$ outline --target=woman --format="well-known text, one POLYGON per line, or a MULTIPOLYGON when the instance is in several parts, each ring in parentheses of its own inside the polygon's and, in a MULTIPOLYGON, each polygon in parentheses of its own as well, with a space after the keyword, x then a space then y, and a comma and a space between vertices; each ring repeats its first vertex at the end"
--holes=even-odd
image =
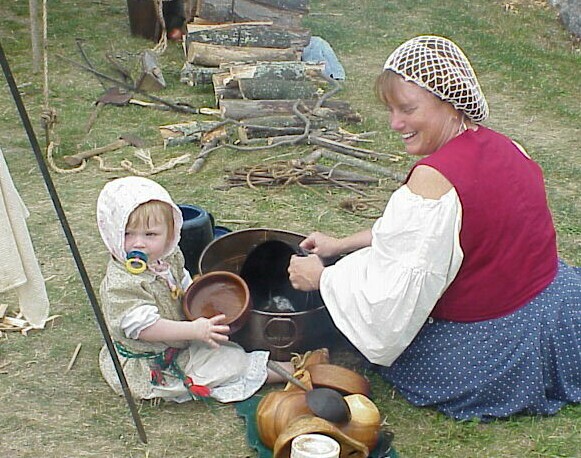
POLYGON ((288 270, 293 287, 304 290, 319 288, 336 326, 373 363, 377 364, 379 373, 416 406, 431 406, 456 419, 505 417, 519 412, 553 414, 566 403, 581 401, 581 360, 579 336, 581 329, 581 273, 558 259, 555 232, 545 193, 541 170, 517 143, 479 124, 488 117, 488 107, 472 68, 462 51, 453 42, 438 36, 419 36, 404 43, 390 55, 375 85, 379 98, 388 108, 392 130, 399 132, 409 154, 422 157, 413 167, 404 185, 392 194, 382 217, 376 221, 372 229, 341 239, 314 232, 301 245, 319 256, 293 257, 288 270), (325 269, 319 258, 339 255, 352 253, 325 269))

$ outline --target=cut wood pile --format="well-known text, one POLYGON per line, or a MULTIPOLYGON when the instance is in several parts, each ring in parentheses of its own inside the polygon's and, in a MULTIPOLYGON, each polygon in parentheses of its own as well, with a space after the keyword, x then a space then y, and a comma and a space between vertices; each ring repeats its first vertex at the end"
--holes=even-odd
MULTIPOLYGON (((8 313, 8 304, 4 304, 0 303, 0 338, 7 332, 19 332, 26 336, 29 332, 38 329, 33 326, 19 313, 12 316, 8 313)), ((53 315, 46 320, 45 325, 53 325, 62 317, 59 315, 53 315)))
MULTIPOLYGON (((326 63, 302 60, 305 48, 318 49, 313 43, 325 40, 312 40, 310 31, 301 26, 302 19, 308 12, 308 0, 197 0, 192 10, 193 18, 187 26, 187 33, 183 41, 185 60, 180 80, 189 85, 212 85, 215 99, 215 108, 192 109, 192 113, 218 116, 218 121, 191 121, 187 123, 159 126, 165 148, 191 143, 200 144, 200 151, 192 159, 188 173, 199 172, 209 155, 220 148, 249 152, 282 146, 310 145, 309 156, 296 160, 251 166, 230 170, 222 189, 240 186, 283 186, 288 184, 333 186, 348 189, 358 194, 359 199, 367 197, 361 188, 378 183, 377 175, 398 181, 403 177, 399 174, 377 164, 378 160, 398 161, 400 156, 378 153, 360 145, 370 142, 370 133, 353 134, 343 129, 340 123, 359 123, 362 117, 347 102, 333 98, 341 89, 340 82, 330 77, 326 63), (376 176, 338 170, 341 164, 371 172, 376 176), (333 168, 315 163, 321 158, 334 164, 333 168)), ((185 107, 149 95, 151 99, 167 108, 176 109, 185 107)), ((152 168, 144 173, 153 174, 168 167, 152 168)))
POLYGON ((308 11, 308 0, 197 0, 193 19, 187 26, 187 35, 184 42, 187 63, 192 84, 204 84, 211 83, 211 76, 221 64, 233 62, 280 61, 300 61, 302 51, 310 42, 310 32, 300 26, 302 18, 308 11))
POLYGON ((311 32, 301 26, 302 17, 308 13, 308 0, 198 0, 194 10, 196 15, 188 25, 188 31, 184 41, 186 61, 182 70, 181 81, 191 85, 213 84, 217 106, 223 119, 245 119, 268 116, 293 115, 292 106, 297 99, 303 100, 308 110, 324 108, 316 116, 328 118, 333 117, 350 122, 359 122, 362 118, 345 102, 318 101, 329 91, 337 92, 331 81, 323 76, 324 63, 306 63, 301 60, 304 48, 310 44, 311 32))
MULTIPOLYGON (((301 27, 301 20, 308 11, 308 0, 198 0, 193 20, 188 24, 188 33, 184 40, 185 62, 181 76, 182 82, 191 85, 213 84, 216 112, 223 122, 198 122, 160 127, 161 133, 167 146, 199 141, 202 148, 190 169, 191 173, 199 171, 208 155, 213 151, 222 148, 250 151, 285 145, 309 144, 318 148, 318 154, 311 155, 312 163, 322 157, 329 161, 347 163, 352 167, 363 168, 394 179, 401 179, 397 175, 370 162, 383 158, 397 162, 399 157, 383 155, 356 145, 369 140, 362 135, 354 135, 341 129, 340 122, 357 123, 362 119, 348 102, 332 99, 341 89, 339 82, 326 76, 325 62, 306 62, 302 60, 303 51, 311 42, 311 31, 301 27)), ((308 162, 278 164, 276 170, 250 168, 231 171, 224 188, 243 185, 252 187, 278 185, 291 183, 332 185, 355 189, 361 185, 376 183, 378 179, 335 171, 333 176, 322 166, 308 165, 308 162)))

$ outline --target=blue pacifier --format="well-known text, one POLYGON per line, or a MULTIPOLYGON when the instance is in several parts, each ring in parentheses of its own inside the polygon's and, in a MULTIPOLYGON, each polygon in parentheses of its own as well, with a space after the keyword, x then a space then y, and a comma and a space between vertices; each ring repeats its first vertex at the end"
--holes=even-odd
POLYGON ((143 272, 147 269, 147 262, 148 256, 144 253, 140 251, 130 251, 127 255, 127 259, 125 263, 125 266, 128 271, 133 274, 139 274, 143 272))

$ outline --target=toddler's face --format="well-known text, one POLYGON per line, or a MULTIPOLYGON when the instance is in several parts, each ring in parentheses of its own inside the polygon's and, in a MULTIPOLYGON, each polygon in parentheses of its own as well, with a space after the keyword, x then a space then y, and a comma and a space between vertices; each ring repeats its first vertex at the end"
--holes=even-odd
POLYGON ((157 261, 165 252, 168 241, 168 228, 166 224, 160 223, 154 223, 145 227, 143 226, 127 227, 125 233, 125 241, 124 248, 126 253, 133 251, 140 251, 144 253, 148 256, 148 262, 157 261))

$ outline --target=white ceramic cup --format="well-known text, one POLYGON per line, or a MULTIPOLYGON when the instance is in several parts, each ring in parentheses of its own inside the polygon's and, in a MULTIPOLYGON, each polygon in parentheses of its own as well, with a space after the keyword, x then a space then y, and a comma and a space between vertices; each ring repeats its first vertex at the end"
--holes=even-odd
POLYGON ((328 436, 320 434, 305 434, 295 437, 292 442, 290 458, 338 458, 340 454, 340 445, 336 440, 328 436))

